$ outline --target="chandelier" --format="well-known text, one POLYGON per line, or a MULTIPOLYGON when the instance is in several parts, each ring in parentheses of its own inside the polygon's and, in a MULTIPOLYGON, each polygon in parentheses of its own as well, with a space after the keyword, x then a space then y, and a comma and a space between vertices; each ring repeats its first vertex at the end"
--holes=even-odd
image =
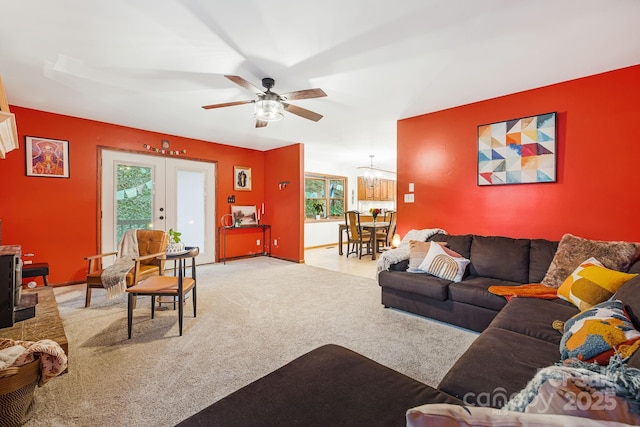
POLYGON ((370 165, 366 166, 357 167, 364 170, 363 176, 365 185, 371 188, 379 185, 382 177, 382 172, 395 174, 395 172, 382 169, 375 167, 373 163, 373 159, 376 155, 369 155, 370 159, 370 165))

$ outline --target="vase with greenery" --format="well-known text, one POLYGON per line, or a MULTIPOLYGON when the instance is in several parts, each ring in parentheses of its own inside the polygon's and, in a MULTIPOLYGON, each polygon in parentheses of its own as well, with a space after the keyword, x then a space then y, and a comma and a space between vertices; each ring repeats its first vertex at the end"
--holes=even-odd
POLYGON ((166 251, 170 253, 183 251, 185 246, 183 242, 181 242, 181 232, 178 232, 170 228, 168 232, 169 239, 166 251))

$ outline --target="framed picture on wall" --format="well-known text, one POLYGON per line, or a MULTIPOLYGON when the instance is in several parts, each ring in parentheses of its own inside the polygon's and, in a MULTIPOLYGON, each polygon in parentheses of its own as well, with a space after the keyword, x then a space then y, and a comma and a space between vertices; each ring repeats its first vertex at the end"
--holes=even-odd
POLYGON ((231 205, 231 214, 234 225, 239 226, 250 226, 258 224, 258 219, 256 206, 246 205, 231 205))
POLYGON ((251 191, 252 187, 252 177, 251 168, 247 167, 239 166, 234 166, 234 190, 239 191, 251 191))
POLYGON ((26 166, 26 176, 62 178, 69 178, 69 142, 65 140, 61 140, 27 136, 26 135, 25 140, 26 166))
POLYGON ((478 164, 477 185, 482 186, 489 186, 496 185, 556 182, 556 112, 549 113, 478 126, 478 164))

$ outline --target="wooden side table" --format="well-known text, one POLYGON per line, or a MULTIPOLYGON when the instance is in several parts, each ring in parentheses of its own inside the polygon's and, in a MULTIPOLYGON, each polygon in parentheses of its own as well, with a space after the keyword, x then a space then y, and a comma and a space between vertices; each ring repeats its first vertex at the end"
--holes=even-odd
POLYGON ((26 341, 38 341, 44 339, 50 339, 57 342, 62 348, 68 356, 69 355, 67 339, 54 295, 53 288, 47 286, 23 290, 23 295, 37 295, 38 302, 36 306, 36 316, 16 323, 11 327, 0 329, 0 337, 26 341))

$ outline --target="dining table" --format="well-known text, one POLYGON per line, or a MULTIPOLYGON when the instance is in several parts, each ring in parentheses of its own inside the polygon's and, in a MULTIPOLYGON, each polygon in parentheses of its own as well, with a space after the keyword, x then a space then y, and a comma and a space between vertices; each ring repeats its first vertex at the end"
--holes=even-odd
MULTIPOLYGON (((373 247, 372 254, 372 260, 376 260, 377 246, 375 241, 376 231, 387 229, 389 226, 389 222, 385 221, 372 221, 370 222, 361 222, 361 228, 370 232, 372 236, 372 242, 373 247)), ((347 228, 346 223, 339 223, 339 238, 338 247, 339 255, 343 255, 343 233, 347 228)))

